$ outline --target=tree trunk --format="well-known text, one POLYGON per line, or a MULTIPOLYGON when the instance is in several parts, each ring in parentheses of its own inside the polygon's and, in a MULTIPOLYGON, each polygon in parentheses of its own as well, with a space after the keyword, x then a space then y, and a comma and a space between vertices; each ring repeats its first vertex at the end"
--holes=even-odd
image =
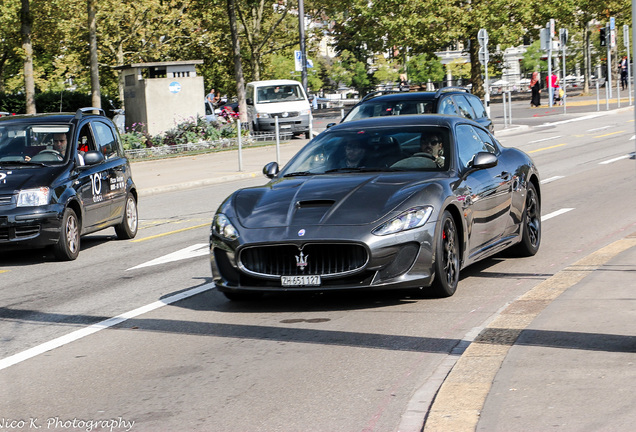
POLYGON ((21 23, 22 47, 24 51, 24 73, 26 104, 26 114, 36 114, 35 95, 35 87, 33 65, 33 52, 31 38, 32 17, 30 13, 30 9, 29 0, 22 0, 21 3, 21 15, 20 13, 21 23))
POLYGON ((230 23, 231 35, 232 39, 233 57, 239 107, 239 119, 243 124, 247 124, 247 111, 246 104, 245 85, 241 59, 239 39, 236 15, 236 7, 235 0, 227 0, 227 7, 230 23))
POLYGON ((484 82, 482 76, 482 66, 479 60, 479 46, 478 42, 476 38, 470 38, 470 45, 469 52, 471 67, 471 73, 472 93, 476 95, 481 98, 485 97, 484 82))
POLYGON ((99 77, 99 70, 97 46, 97 36, 96 13, 96 0, 88 0, 87 2, 89 37, 90 61, 91 92, 92 106, 94 107, 101 108, 101 99, 99 77))
POLYGON ((589 23, 586 23, 583 30, 584 34, 583 38, 585 42, 584 55, 584 84, 583 93, 588 95, 589 91, 589 85, 591 73, 591 57, 590 36, 589 23))

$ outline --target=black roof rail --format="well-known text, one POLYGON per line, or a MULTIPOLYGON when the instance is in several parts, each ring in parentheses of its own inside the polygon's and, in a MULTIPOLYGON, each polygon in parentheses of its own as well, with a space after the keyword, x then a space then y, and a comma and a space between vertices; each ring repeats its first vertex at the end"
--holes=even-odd
POLYGON ((464 87, 453 86, 449 86, 447 87, 443 87, 437 90, 435 97, 439 97, 443 92, 452 91, 463 91, 469 93, 470 93, 469 89, 468 89, 464 87))
POLYGON ((81 119, 84 115, 89 114, 93 114, 96 110, 98 115, 106 116, 105 112, 103 109, 95 107, 83 107, 85 108, 80 108, 76 111, 75 118, 76 119, 81 119))

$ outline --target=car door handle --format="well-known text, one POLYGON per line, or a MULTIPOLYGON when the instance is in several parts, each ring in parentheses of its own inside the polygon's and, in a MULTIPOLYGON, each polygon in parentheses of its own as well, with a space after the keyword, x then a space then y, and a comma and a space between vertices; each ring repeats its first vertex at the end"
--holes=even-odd
POLYGON ((503 180, 506 181, 510 180, 511 176, 510 173, 506 172, 503 172, 495 177, 500 178, 503 180))

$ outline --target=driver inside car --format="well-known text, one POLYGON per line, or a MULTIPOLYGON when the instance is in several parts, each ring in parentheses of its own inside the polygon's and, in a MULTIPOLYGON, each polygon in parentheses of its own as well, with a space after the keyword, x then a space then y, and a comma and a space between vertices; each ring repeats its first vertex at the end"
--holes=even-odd
MULTIPOLYGON (((47 149, 41 152, 49 152, 53 151, 58 152, 61 160, 63 159, 66 151, 67 142, 67 138, 65 133, 55 133, 52 138, 53 150, 47 149)), ((28 156, 24 156, 26 162, 30 161, 32 157, 28 156)))

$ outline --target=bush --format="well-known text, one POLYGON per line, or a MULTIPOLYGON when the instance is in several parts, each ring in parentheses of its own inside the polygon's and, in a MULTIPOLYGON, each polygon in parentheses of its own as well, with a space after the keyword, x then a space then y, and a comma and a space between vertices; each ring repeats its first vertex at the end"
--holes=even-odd
MULTIPOLYGON (((51 91, 36 93, 35 98, 36 108, 38 113, 57 112, 76 112, 79 108, 92 106, 92 100, 91 95, 79 92, 63 90, 65 91, 51 91)), ((17 114, 26 114, 26 99, 24 93, 9 94, 7 93, 0 93, 0 111, 4 111, 17 114)), ((107 96, 102 95, 101 100, 101 106, 106 112, 112 116, 111 105, 107 96)), ((120 103, 116 99, 113 103, 117 107, 120 103)))

